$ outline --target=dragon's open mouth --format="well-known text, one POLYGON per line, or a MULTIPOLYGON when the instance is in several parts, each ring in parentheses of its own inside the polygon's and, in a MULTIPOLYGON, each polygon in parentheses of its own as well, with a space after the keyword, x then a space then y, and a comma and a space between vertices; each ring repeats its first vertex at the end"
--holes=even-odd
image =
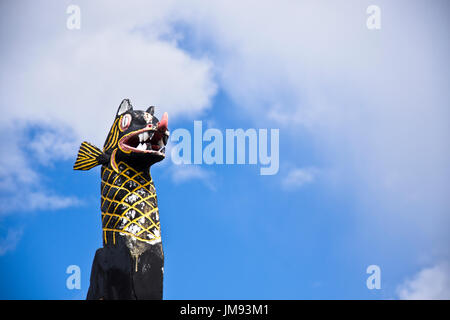
POLYGON ((156 128, 152 126, 147 127, 130 133, 124 136, 119 142, 119 147, 122 151, 127 153, 131 152, 138 153, 152 153, 161 155, 165 155, 165 147, 167 143, 169 135, 169 131, 167 129, 167 117, 166 114, 156 128))

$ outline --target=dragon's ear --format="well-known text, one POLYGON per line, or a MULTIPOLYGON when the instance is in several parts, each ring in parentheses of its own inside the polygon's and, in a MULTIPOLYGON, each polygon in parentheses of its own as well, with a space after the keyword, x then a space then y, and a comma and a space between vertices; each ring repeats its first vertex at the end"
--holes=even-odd
POLYGON ((130 99, 124 99, 121 103, 119 107, 117 112, 117 116, 119 116, 128 111, 133 110, 133 108, 129 100, 130 99))
POLYGON ((146 111, 148 113, 152 115, 153 116, 154 115, 155 107, 154 106, 150 106, 146 111))

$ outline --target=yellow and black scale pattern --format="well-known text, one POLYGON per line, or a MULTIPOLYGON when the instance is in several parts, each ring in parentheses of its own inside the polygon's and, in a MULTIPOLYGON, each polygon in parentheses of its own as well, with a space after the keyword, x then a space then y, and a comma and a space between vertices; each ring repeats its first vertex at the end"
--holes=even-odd
POLYGON ((102 222, 104 237, 104 242, 108 244, 108 239, 112 239, 113 243, 115 244, 118 234, 131 236, 139 240, 152 244, 161 242, 160 225, 157 203, 156 191, 151 176, 135 170, 124 162, 118 162, 118 173, 109 166, 102 166, 101 175, 101 200, 102 222))

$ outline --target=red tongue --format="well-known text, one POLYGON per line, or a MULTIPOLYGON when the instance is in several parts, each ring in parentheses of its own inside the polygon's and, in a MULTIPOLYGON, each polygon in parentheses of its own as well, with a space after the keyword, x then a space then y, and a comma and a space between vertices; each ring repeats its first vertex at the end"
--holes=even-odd
POLYGON ((167 112, 165 112, 162 117, 162 118, 158 124, 157 129, 158 131, 165 132, 167 130, 168 126, 168 116, 167 112))

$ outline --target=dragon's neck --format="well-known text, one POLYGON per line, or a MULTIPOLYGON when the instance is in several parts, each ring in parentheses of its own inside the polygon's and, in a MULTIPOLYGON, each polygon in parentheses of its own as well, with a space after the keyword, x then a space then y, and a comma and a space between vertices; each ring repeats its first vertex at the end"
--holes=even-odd
POLYGON ((102 167, 101 174, 101 200, 102 222, 104 240, 104 244, 116 244, 118 237, 124 237, 132 241, 140 241, 151 244, 159 243, 161 241, 159 215, 157 203, 156 191, 148 169, 146 170, 138 170, 133 168, 124 162, 118 162, 118 172, 113 169, 110 165, 102 167))

